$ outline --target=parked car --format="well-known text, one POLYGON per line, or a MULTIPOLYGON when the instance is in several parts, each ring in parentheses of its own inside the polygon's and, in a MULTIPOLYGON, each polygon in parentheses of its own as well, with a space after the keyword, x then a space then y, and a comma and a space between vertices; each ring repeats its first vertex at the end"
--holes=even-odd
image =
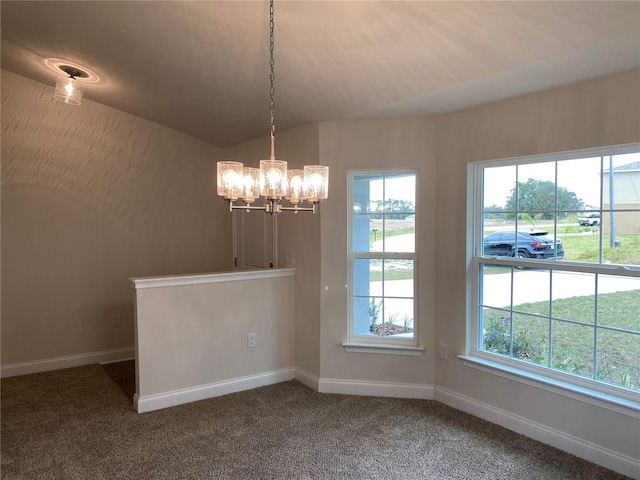
POLYGON ((562 240, 556 239, 554 243, 554 239, 546 235, 550 232, 542 231, 518 231, 516 247, 516 231, 500 231, 488 235, 484 237, 483 246, 484 255, 495 256, 501 256, 522 258, 555 259, 560 260, 564 258, 564 252, 562 244, 562 240))
POLYGON ((578 217, 578 222, 580 225, 587 226, 592 226, 599 225, 601 222, 601 218, 600 213, 591 213, 587 214, 583 215, 585 216, 578 217))

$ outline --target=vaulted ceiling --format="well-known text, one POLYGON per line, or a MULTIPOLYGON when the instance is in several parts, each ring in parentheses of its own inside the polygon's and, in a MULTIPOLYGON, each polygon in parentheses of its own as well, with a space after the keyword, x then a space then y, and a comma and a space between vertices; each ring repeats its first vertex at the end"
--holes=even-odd
MULTIPOLYGON (((334 120, 423 116, 452 111, 625 70, 640 67, 640 2, 556 2, 306 1, 275 0, 275 98, 277 131, 309 123, 334 120)), ((39 2, 2 0, 1 4, 2 68, 53 86, 58 75, 45 64, 46 59, 60 59, 87 67, 99 77, 99 82, 86 85, 85 98, 125 111, 224 147, 269 135, 269 4, 263 1, 49 1, 39 2)))

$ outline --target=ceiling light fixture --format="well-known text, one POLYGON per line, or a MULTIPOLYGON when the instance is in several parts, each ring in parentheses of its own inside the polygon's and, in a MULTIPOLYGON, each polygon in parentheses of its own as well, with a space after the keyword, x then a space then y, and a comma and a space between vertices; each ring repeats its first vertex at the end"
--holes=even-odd
POLYGON ((274 86, 274 12, 273 0, 270 0, 270 144, 270 160, 260 160, 260 168, 245 167, 241 162, 225 161, 217 162, 217 194, 229 203, 229 212, 235 209, 262 210, 272 215, 286 211, 309 211, 315 214, 320 203, 328 197, 328 181, 329 167, 320 165, 308 165, 301 169, 287 169, 287 162, 275 159, 274 86), (252 206, 261 195, 266 199, 264 206, 252 206), (284 196, 291 203, 292 207, 285 207, 279 203, 284 196), (301 203, 306 200, 313 205, 310 207, 302 207, 301 203), (244 202, 244 205, 234 205, 237 200, 244 202))
POLYGON ((53 98, 61 102, 72 105, 80 105, 83 92, 83 88, 76 78, 87 78, 90 76, 83 71, 71 66, 63 65, 58 68, 65 72, 69 77, 59 77, 57 80, 53 98))

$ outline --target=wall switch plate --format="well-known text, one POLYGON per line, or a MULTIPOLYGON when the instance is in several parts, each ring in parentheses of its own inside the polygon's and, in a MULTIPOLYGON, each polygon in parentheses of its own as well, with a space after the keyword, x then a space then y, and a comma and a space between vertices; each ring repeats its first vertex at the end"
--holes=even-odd
POLYGON ((442 359, 447 359, 447 344, 441 343, 440 342, 439 349, 439 357, 442 359))
POLYGON ((120 327, 121 325, 121 314, 114 314, 112 317, 112 326, 115 327, 120 327))
POLYGON ((256 335, 255 333, 251 333, 247 335, 247 348, 252 348, 256 347, 256 335))

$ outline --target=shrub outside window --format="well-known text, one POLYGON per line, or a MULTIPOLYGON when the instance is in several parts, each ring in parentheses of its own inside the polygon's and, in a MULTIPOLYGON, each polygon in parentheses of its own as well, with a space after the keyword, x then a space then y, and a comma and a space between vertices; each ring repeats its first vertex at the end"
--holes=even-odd
POLYGON ((416 345, 416 267, 415 236, 416 206, 416 170, 356 170, 349 172, 349 239, 349 337, 350 341, 373 343, 390 343, 409 345, 416 345))
POLYGON ((473 252, 471 280, 476 300, 472 304, 472 355, 598 391, 638 401, 640 389, 640 152, 638 144, 597 150, 472 164, 469 171, 474 193, 471 215, 473 252))

